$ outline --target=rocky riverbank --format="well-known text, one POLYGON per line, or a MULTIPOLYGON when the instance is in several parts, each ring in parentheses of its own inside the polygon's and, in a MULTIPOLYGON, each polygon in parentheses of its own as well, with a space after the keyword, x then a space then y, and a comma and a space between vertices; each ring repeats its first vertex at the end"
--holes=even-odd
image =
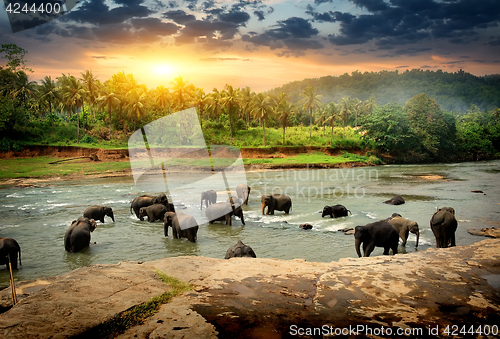
MULTIPOLYGON (((192 284, 193 289, 173 299, 142 324, 129 329, 118 338, 266 338, 297 337, 310 338, 317 334, 343 334, 348 338, 373 333, 375 337, 387 337, 388 330, 395 336, 412 333, 409 337, 420 337, 430 334, 444 337, 447 326, 451 332, 458 325, 458 332, 462 327, 492 331, 500 322, 500 239, 488 239, 473 245, 446 249, 430 249, 422 252, 365 258, 347 258, 331 263, 306 262, 301 259, 289 260, 238 258, 227 260, 202 257, 176 257, 147 262, 126 262, 110 265, 90 265, 61 276, 16 284, 19 303, 0 315, 0 338, 64 338, 76 336, 112 319, 116 315, 167 291, 171 288, 159 279, 152 270, 158 270, 192 284)), ((1 302, 5 308, 11 303, 10 288, 0 292, 1 302)))

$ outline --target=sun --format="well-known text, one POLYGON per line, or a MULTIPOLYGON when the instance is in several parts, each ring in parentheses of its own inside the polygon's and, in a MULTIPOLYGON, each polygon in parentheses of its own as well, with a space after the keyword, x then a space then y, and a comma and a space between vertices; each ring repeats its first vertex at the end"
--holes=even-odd
POLYGON ((166 64, 158 64, 153 67, 153 71, 155 75, 162 76, 168 75, 172 74, 175 70, 175 69, 172 65, 166 64))

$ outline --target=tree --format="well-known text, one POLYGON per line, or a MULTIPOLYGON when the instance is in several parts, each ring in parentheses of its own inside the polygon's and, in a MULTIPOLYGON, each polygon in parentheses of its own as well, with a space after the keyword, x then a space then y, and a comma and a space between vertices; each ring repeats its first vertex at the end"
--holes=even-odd
POLYGON ((305 98, 300 101, 301 104, 303 104, 303 109, 310 112, 310 139, 312 135, 312 120, 313 110, 319 106, 321 102, 320 99, 323 95, 316 95, 316 89, 310 85, 300 94, 305 98))
POLYGON ((16 71, 17 76, 14 82, 14 86, 13 90, 11 94, 13 98, 17 98, 21 103, 26 110, 27 108, 27 102, 29 98, 34 98, 36 91, 36 81, 29 81, 28 75, 23 71, 16 71))
POLYGON ((94 76, 90 70, 86 70, 86 72, 85 73, 81 73, 81 77, 80 80, 82 81, 87 93, 86 97, 90 110, 91 115, 93 113, 94 119, 95 117, 95 113, 93 110, 97 97, 99 86, 99 80, 95 77, 94 76))
POLYGON ((250 125, 250 119, 251 105, 253 97, 255 93, 251 91, 250 87, 246 86, 246 87, 240 90, 239 93, 239 105, 244 116, 246 120, 247 126, 248 128, 250 125))
POLYGON ((0 49, 0 53, 4 53, 6 54, 2 57, 8 60, 7 65, 6 63, 7 68, 15 72, 20 71, 18 70, 33 72, 32 70, 26 67, 26 63, 25 56, 28 52, 24 49, 12 43, 10 44, 2 44, 0 49))
POLYGON ((38 90, 39 91, 40 99, 47 103, 48 105, 51 122, 51 125, 53 125, 53 110, 55 103, 61 100, 61 97, 59 89, 51 78, 50 76, 45 76, 38 90))
POLYGON ((134 120, 134 130, 135 128, 135 122, 141 120, 146 114, 146 92, 142 88, 138 87, 133 89, 127 93, 127 101, 128 101, 126 105, 127 115, 129 118, 134 120))
POLYGON ((234 119, 233 108, 238 106, 238 95, 236 89, 235 91, 232 85, 228 85, 226 84, 225 88, 221 93, 221 104, 225 107, 227 108, 228 115, 229 119, 230 131, 230 136, 233 137, 233 121, 234 119))
POLYGON ((101 87, 101 95, 97 98, 97 102, 100 103, 100 106, 107 109, 109 121, 109 138, 111 141, 111 135, 112 113, 112 109, 120 104, 120 100, 117 94, 113 90, 113 86, 112 88, 111 82, 107 82, 107 84, 101 87))
POLYGON ((83 104, 86 95, 86 91, 82 84, 76 77, 71 75, 67 76, 64 74, 58 78, 61 88, 62 96, 62 100, 69 111, 76 113, 77 117, 77 142, 79 142, 79 131, 80 127, 79 122, 79 116, 78 112, 79 108, 83 106, 83 104))
POLYGON ((331 127, 331 138, 330 147, 334 146, 333 145, 333 132, 336 119, 340 117, 340 110, 338 106, 334 102, 330 102, 324 109, 324 113, 327 119, 323 122, 325 123, 329 123, 331 127))
POLYGON ((341 114, 343 121, 343 139, 345 139, 345 128, 350 116, 352 113, 354 102, 350 97, 345 97, 339 102, 341 114))
POLYGON ((295 114, 296 114, 297 110, 295 106, 295 105, 289 103, 287 99, 287 95, 285 93, 281 92, 278 96, 277 100, 278 102, 276 108, 277 117, 278 121, 281 121, 283 130, 283 140, 282 144, 285 145, 285 129, 286 129, 289 117, 295 114))
POLYGON ((263 128, 263 140, 264 146, 266 146, 265 131, 265 122, 267 121, 269 113, 272 111, 271 103, 270 102, 271 100, 269 96, 262 93, 258 93, 254 98, 252 106, 252 112, 255 117, 261 120, 263 128))
POLYGON ((164 111, 168 109, 170 105, 171 95, 170 91, 165 86, 161 85, 154 90, 154 95, 156 104, 164 111))
POLYGON ((171 82, 172 86, 173 98, 174 102, 176 105, 176 109, 179 111, 183 110, 189 106, 189 101, 191 98, 195 86, 188 84, 180 75, 171 82))

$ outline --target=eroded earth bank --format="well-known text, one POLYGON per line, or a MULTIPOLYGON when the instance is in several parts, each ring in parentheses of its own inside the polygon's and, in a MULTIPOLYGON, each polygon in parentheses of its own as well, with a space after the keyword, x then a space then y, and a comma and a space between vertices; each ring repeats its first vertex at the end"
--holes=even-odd
MULTIPOLYGON (((164 305, 141 325, 132 327, 118 338, 268 338, 295 337, 310 338, 328 334, 343 334, 347 337, 363 337, 373 332, 375 337, 388 337, 389 329, 394 337, 402 337, 403 330, 412 337, 421 337, 430 334, 446 337, 445 331, 458 328, 457 334, 466 326, 466 331, 481 329, 483 334, 475 333, 473 337, 485 337, 484 328, 491 332, 500 321, 500 239, 488 239, 469 246, 428 250, 414 253, 356 259, 348 258, 329 263, 306 262, 300 259, 290 260, 235 258, 228 260, 199 257, 175 257, 147 262, 124 262, 117 264, 87 266, 61 276, 16 284, 20 302, 0 316, 0 338, 65 338, 75 336, 111 319, 117 314, 165 292, 170 287, 160 281, 153 270, 158 269, 167 274, 191 283, 193 288, 164 305)), ((5 308, 11 304, 10 288, 1 291, 1 302, 5 308)))

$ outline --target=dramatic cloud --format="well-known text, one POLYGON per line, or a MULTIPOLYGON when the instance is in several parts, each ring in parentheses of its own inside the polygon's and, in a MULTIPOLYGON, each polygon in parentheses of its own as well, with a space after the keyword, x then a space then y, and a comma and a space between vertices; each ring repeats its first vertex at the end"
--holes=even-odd
POLYGON ((316 8, 308 4, 306 13, 312 16, 313 21, 324 22, 340 22, 340 33, 328 35, 328 39, 332 44, 341 46, 346 45, 363 44, 374 40, 378 46, 383 47, 389 45, 395 46, 433 39, 448 38, 452 44, 466 44, 476 39, 477 29, 484 29, 490 27, 497 27, 500 22, 500 2, 496 0, 450 0, 439 2, 432 0, 391 0, 387 2, 380 0, 349 0, 364 12, 356 15, 335 11, 318 11, 319 6, 324 7, 334 5, 331 0, 315 0, 316 8))

